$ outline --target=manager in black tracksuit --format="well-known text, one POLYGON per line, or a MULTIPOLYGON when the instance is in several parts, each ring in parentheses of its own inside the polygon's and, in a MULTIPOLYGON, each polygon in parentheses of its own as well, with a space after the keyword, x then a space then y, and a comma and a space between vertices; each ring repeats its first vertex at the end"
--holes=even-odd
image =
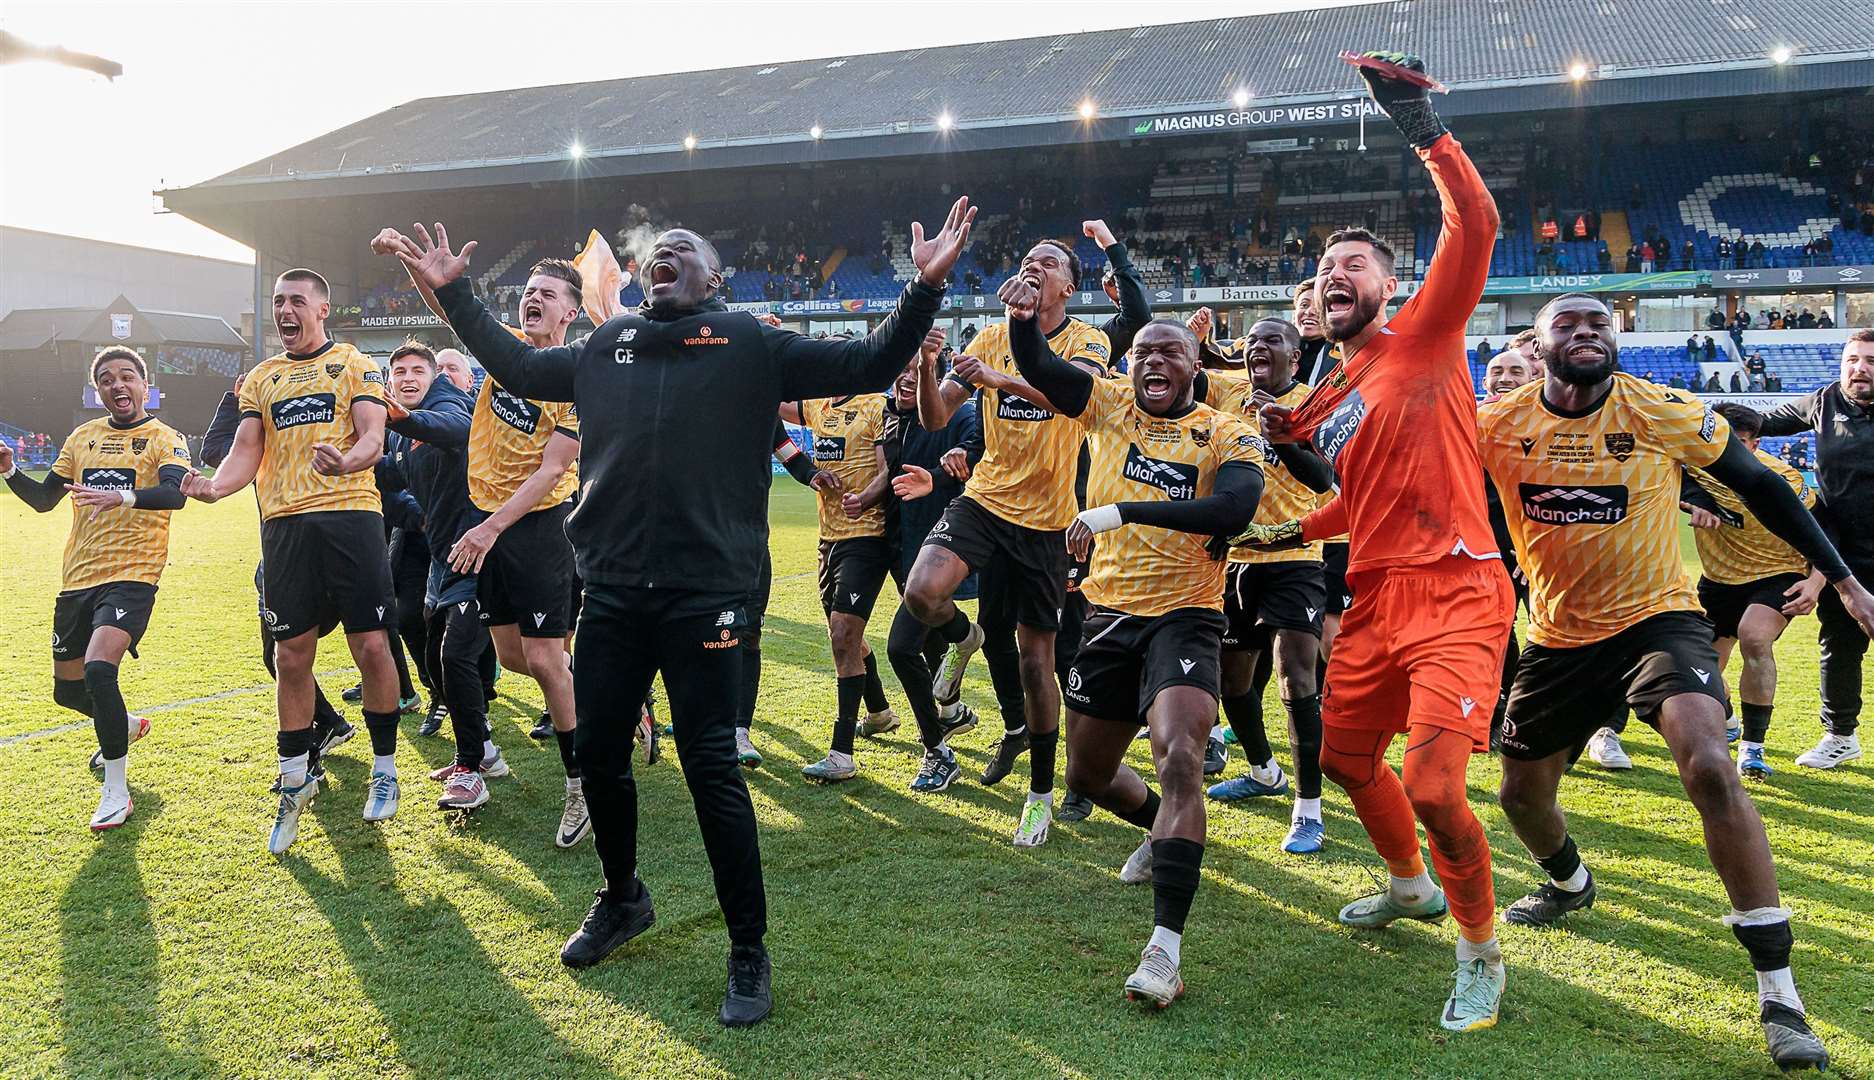
POLYGON ((434 243, 424 230, 398 254, 417 280, 433 288, 453 330, 503 387, 526 398, 575 402, 582 419, 582 498, 566 525, 587 590, 575 644, 577 749, 606 886, 561 955, 570 967, 593 964, 653 922, 652 901, 636 874, 637 797, 630 764, 635 708, 660 672, 670 699, 670 716, 731 941, 722 1023, 741 1027, 763 1019, 771 1006, 765 903, 753 808, 735 756, 733 730, 741 676, 743 611, 767 544, 767 506, 774 417, 780 402, 883 391, 916 354, 942 299, 944 280, 967 238, 974 211, 964 197, 952 207, 943 230, 929 238, 914 224, 912 254, 919 271, 891 314, 865 339, 809 339, 728 310, 716 296, 722 282, 720 258, 707 239, 683 229, 659 235, 640 275, 648 298, 639 310, 610 319, 576 347, 532 348, 519 341, 475 299, 464 276, 472 243, 455 254, 440 226, 434 243))
MULTIPOLYGON (((1874 486, 1874 331, 1854 331, 1844 346, 1840 380, 1764 414, 1762 436, 1785 436, 1813 430, 1817 437, 1815 470, 1820 494, 1814 514, 1852 572, 1863 581, 1874 579, 1874 486)), ((1822 713, 1828 734, 1842 739, 1803 756, 1828 768, 1859 750, 1858 743, 1846 743, 1855 736, 1862 704, 1862 667, 1870 639, 1842 604, 1834 589, 1824 589, 1818 603, 1822 713)))

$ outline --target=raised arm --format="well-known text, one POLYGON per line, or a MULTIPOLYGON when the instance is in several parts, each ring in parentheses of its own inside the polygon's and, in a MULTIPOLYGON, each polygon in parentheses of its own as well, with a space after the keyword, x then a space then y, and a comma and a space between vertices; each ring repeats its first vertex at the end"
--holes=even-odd
POLYGON ((1004 302, 1010 306, 1009 329, 1010 352, 1017 368, 1026 381, 1048 399, 1052 411, 1068 417, 1079 416, 1086 408, 1093 389, 1094 377, 1090 372, 1063 359, 1053 353, 1033 316, 1032 299, 1033 287, 1017 278, 1011 278, 1002 288, 1004 302), (1020 303, 1010 303, 1011 297, 1020 303))
POLYGON ((941 230, 927 239, 921 222, 912 222, 911 256, 920 273, 903 291, 895 311, 866 337, 854 340, 812 340, 787 331, 763 326, 763 335, 780 372, 781 400, 832 397, 885 390, 917 353, 941 304, 949 272, 965 246, 976 211, 965 196, 955 201, 941 230))
MULTIPOLYGON (((1376 103, 1384 110, 1427 166, 1441 203, 1442 223, 1434 254, 1420 288, 1395 318, 1427 333, 1461 333, 1485 286, 1500 218, 1496 204, 1475 168, 1432 107, 1427 89, 1362 67, 1361 72, 1376 103)), ((1422 74, 1425 65, 1417 56, 1395 53, 1368 53, 1422 74)))
POLYGON ((395 253, 418 285, 429 287, 454 333, 501 387, 516 395, 543 401, 574 401, 573 386, 580 350, 572 346, 534 348, 514 336, 473 294, 464 278, 476 241, 467 242, 459 254, 450 249, 446 230, 437 222, 435 240, 419 222, 415 242, 405 238, 395 253))
POLYGON ((1101 246, 1112 270, 1120 307, 1119 313, 1098 326, 1108 337, 1114 358, 1120 357, 1128 351, 1135 333, 1152 319, 1152 309, 1143 278, 1131 260, 1126 246, 1117 240, 1104 220, 1083 221, 1083 233, 1101 246))
POLYGON ((1824 387, 1793 401, 1787 402, 1763 413, 1761 435, 1769 437, 1788 436, 1816 429, 1818 423, 1822 400, 1828 388, 1824 387))

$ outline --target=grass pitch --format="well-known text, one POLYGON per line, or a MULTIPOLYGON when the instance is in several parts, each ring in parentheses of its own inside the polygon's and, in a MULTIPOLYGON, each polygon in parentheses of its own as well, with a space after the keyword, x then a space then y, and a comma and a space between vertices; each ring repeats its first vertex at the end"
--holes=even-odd
MULTIPOLYGON (((359 820, 369 749, 361 736, 329 762, 331 779, 287 858, 265 854, 274 764, 272 700, 255 641, 255 506, 245 498, 179 512, 152 629, 123 677, 127 700, 154 723, 130 761, 136 812, 126 827, 95 838, 83 827, 96 801, 89 724, 20 740, 78 719, 53 705, 46 644, 68 509, 41 516, 0 498, 0 702, 0 1076, 644 1077, 1731 1076, 1768 1074, 1747 958, 1718 919, 1728 908, 1661 741, 1638 724, 1629 731, 1632 774, 1577 770, 1562 787, 1574 831, 1602 886, 1598 904, 1557 932, 1502 931, 1510 978, 1499 1028, 1452 1038, 1436 1026, 1451 964, 1452 925, 1357 933, 1334 924, 1335 910, 1384 875, 1343 795, 1327 788, 1328 849, 1309 859, 1280 853, 1287 801, 1213 808, 1204 879, 1185 939, 1187 999, 1162 1015, 1127 1006, 1119 989, 1150 929, 1150 889, 1120 886, 1116 873, 1139 833, 1107 816, 1056 828, 1047 847, 1024 854, 1009 847, 1026 768, 993 790, 975 785, 995 723, 959 740, 967 778, 941 797, 914 798, 905 790, 919 760, 907 710, 905 729, 860 747, 861 779, 829 789, 805 783, 797 770, 825 750, 835 691, 813 582, 814 518, 809 493, 780 483, 773 500, 775 575, 757 739, 769 760, 751 779, 765 853, 777 1010, 763 1027, 731 1034, 715 1024, 727 946, 687 795, 673 758, 641 772, 644 874, 659 907, 656 928, 596 969, 572 974, 556 958, 599 883, 592 849, 552 847, 562 791, 556 751, 525 736, 541 702, 533 686, 509 674, 490 715, 515 776, 492 783, 493 801, 464 822, 435 810, 426 771, 450 757, 450 741, 402 732, 403 810, 384 826, 359 820)), ((1798 983, 1842 1076, 1874 1076, 1874 783, 1866 761, 1824 775, 1791 764, 1817 734, 1814 620, 1785 635, 1771 783, 1755 787, 1796 922, 1798 983)), ((1495 807, 1496 762, 1475 759, 1470 790, 1494 844, 1500 904, 1540 878, 1495 807)), ((319 662, 330 695, 352 681, 342 639, 330 638, 319 662)), ((979 663, 965 692, 987 718, 995 709, 979 663)), ((882 597, 872 642, 881 655, 892 600, 882 597)))

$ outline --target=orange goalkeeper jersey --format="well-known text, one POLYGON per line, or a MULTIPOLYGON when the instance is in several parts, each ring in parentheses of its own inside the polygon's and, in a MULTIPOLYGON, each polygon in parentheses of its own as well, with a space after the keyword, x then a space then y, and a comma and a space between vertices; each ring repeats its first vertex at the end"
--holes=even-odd
POLYGON ((1483 470, 1476 443, 1476 405, 1462 334, 1485 286, 1499 218, 1493 199, 1456 139, 1448 135, 1418 152, 1427 164, 1444 208, 1441 235, 1421 288, 1371 340, 1334 370, 1293 414, 1292 429, 1336 465, 1349 526, 1349 571, 1426 564, 1457 554, 1478 558, 1498 556, 1480 477, 1483 470))

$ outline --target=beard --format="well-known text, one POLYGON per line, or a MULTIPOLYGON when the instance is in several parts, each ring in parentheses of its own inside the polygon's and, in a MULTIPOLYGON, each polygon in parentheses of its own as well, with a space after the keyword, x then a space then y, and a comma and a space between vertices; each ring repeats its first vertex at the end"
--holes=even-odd
POLYGON ((1356 293, 1353 302, 1353 309, 1344 331, 1336 328, 1331 317, 1324 314, 1320 317, 1320 324, 1326 339, 1337 344, 1355 337, 1370 324, 1382 308, 1384 301, 1377 296, 1370 297, 1356 293))
POLYGON ((1613 348, 1606 356, 1587 364, 1579 364, 1564 358, 1546 359, 1547 369, 1552 372, 1563 382, 1575 386, 1594 386, 1608 379, 1614 371, 1619 369, 1617 348, 1613 348))

